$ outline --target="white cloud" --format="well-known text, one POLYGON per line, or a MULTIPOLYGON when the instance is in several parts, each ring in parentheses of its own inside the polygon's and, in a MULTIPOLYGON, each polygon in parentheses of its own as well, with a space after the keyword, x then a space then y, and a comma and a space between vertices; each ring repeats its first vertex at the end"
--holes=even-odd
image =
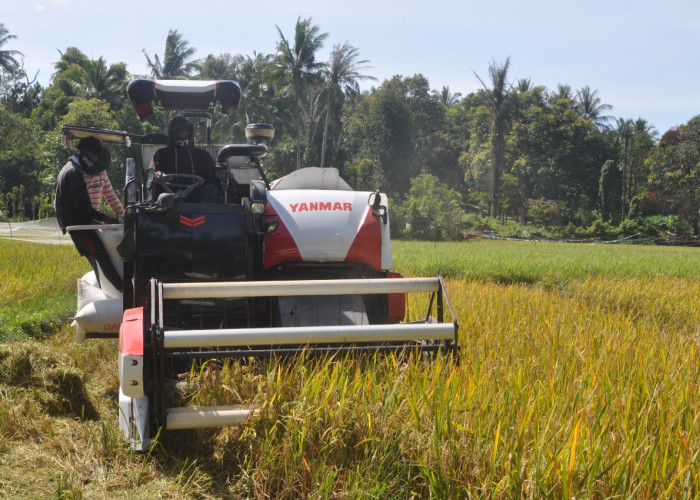
POLYGON ((34 8, 35 11, 39 12, 44 11, 46 7, 42 4, 37 4, 34 8))

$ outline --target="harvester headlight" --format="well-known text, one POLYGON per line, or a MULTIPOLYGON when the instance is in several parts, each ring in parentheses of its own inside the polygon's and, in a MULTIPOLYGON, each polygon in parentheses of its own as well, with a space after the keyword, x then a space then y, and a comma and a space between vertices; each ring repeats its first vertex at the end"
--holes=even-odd
POLYGON ((268 220, 264 225, 264 233, 266 234, 270 234, 276 231, 279 225, 279 221, 277 220, 268 220))
POLYGON ((251 205, 251 209, 252 213, 256 215, 260 215, 264 214, 265 210, 265 204, 261 202, 253 202, 251 205))

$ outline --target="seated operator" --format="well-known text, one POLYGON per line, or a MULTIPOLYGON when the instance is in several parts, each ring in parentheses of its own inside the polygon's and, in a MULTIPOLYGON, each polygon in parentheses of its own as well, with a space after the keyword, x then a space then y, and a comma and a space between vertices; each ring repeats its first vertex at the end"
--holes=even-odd
MULTIPOLYGON (((198 187, 187 189, 179 194, 184 194, 184 201, 195 203, 214 203, 218 201, 219 191, 219 180, 216 173, 215 162, 207 151, 194 146, 193 128, 192 124, 182 117, 173 117, 168 126, 168 147, 160 148, 154 155, 148 168, 154 168, 153 180, 158 186, 166 182, 164 178, 165 174, 185 174, 201 176, 204 180, 204 184, 198 187)), ((174 180, 178 185, 189 182, 185 178, 174 180)), ((154 195, 155 197, 164 190, 160 188, 154 195)), ((196 183, 192 179, 192 184, 196 183)))

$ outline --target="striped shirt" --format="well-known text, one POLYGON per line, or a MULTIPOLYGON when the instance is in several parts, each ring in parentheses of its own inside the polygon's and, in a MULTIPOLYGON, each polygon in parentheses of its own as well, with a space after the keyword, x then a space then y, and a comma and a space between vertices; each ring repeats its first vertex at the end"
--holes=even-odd
POLYGON ((98 211, 102 212, 101 200, 103 195, 113 212, 120 218, 123 218, 124 210, 118 198, 114 192, 106 171, 103 171, 95 175, 91 175, 83 173, 89 197, 93 208, 98 211))

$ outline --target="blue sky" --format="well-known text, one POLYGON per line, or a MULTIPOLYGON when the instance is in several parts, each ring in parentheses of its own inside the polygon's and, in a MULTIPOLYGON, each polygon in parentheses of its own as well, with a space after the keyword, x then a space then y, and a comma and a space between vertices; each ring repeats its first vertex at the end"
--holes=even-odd
POLYGON ((194 0, 120 0, 0 0, 0 21, 16 38, 3 48, 23 51, 26 69, 46 86, 54 70, 53 64, 67 47, 75 46, 92 58, 104 57, 107 63, 123 61, 132 74, 148 73, 143 51, 162 56, 168 29, 177 29, 197 50, 196 57, 225 54, 274 53, 278 39, 277 26, 290 38, 297 18, 309 18, 330 36, 318 58, 326 60, 334 44, 347 42, 358 48, 362 59, 367 59, 377 82, 362 84, 365 89, 397 74, 408 76, 421 72, 437 91, 447 84, 452 92, 471 93, 480 87, 474 72, 487 80, 489 63, 510 57, 512 79, 529 78, 534 84, 556 89, 558 84, 568 84, 575 90, 588 86, 596 90, 603 101, 613 106, 612 116, 626 118, 644 118, 662 133, 700 113, 700 3, 695 0, 638 1, 618 0, 463 0, 421 1, 409 0, 336 2, 317 0, 278 1, 194 0))

